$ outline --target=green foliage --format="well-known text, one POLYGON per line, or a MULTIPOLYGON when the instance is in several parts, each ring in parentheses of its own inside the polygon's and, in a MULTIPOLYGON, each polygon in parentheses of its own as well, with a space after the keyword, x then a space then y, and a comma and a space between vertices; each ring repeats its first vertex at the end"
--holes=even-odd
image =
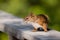
POLYGON ((0 32, 0 40, 8 40, 8 37, 6 33, 0 32))
POLYGON ((32 12, 36 14, 36 15, 40 14, 45 13, 44 9, 42 7, 38 6, 33 6, 29 8, 29 12, 32 12))
POLYGON ((47 6, 51 6, 49 7, 53 6, 56 6, 58 4, 58 0, 41 0, 44 6, 44 4, 47 6))

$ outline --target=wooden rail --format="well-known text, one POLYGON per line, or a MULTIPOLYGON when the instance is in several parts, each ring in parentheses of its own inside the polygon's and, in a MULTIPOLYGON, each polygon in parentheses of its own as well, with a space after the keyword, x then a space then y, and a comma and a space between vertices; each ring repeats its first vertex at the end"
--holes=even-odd
POLYGON ((32 25, 29 24, 26 24, 24 23, 23 19, 17 18, 17 17, 11 15, 7 15, 7 13, 6 12, 0 11, 1 14, 0 15, 2 15, 2 17, 0 17, 1 20, 0 20, 0 31, 7 33, 9 35, 9 40, 60 40, 60 32, 56 31, 56 30, 51 30, 47 32, 43 32, 43 31, 32 32, 32 29, 33 29, 32 25), (8 16, 9 18, 5 17, 4 15, 8 16), (3 15, 3 14, 5 14, 3 15), (4 17, 3 16, 4 16, 4 17))

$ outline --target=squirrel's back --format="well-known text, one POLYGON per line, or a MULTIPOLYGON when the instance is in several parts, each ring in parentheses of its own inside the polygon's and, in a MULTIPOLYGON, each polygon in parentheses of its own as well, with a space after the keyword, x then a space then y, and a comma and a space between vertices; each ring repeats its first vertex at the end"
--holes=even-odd
POLYGON ((49 19, 48 15, 44 14, 40 14, 36 16, 38 17, 36 18, 40 18, 40 20, 41 20, 48 24, 49 23, 49 19))

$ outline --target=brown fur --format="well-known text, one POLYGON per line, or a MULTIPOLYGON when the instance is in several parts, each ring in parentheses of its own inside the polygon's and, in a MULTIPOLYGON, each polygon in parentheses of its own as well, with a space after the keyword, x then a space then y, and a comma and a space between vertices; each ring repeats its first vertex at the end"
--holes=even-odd
MULTIPOLYGON (((45 32, 47 31, 47 27, 49 22, 49 20, 48 16, 44 14, 37 15, 30 13, 32 14, 29 14, 25 19, 25 21, 29 22, 27 21, 34 22, 35 22, 41 25, 45 32)), ((35 26, 33 31, 37 31, 37 27, 36 29, 35 26)))

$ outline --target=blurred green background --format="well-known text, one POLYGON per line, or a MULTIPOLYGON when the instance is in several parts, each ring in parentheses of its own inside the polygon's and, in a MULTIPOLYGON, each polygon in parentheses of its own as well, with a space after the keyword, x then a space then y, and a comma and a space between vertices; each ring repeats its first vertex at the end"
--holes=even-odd
POLYGON ((36 15, 40 14, 44 13, 42 14, 47 14, 50 18, 49 28, 54 29, 60 31, 60 0, 0 0, 0 10, 3 10, 12 14, 16 16, 24 18, 24 17, 28 15, 28 13, 32 12, 36 14, 36 15))

